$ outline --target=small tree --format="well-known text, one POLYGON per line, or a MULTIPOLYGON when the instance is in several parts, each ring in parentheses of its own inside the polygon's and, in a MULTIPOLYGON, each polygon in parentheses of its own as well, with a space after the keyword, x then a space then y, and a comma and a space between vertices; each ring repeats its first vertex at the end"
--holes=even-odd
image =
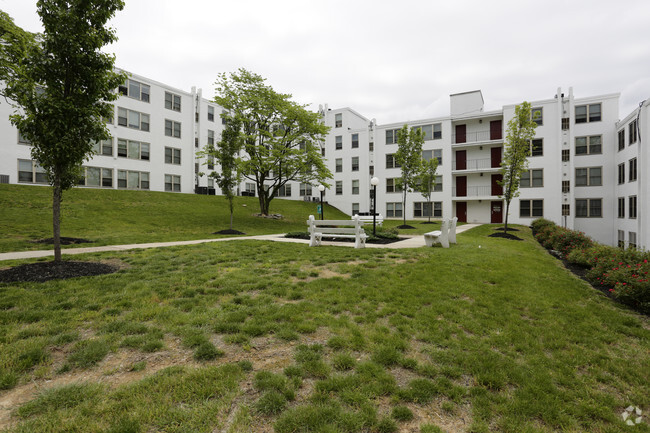
POLYGON ((396 162, 401 168, 401 176, 397 181, 397 186, 402 189, 403 219, 403 227, 406 228, 406 199, 407 193, 412 192, 415 186, 417 177, 421 170, 422 158, 422 148, 424 141, 424 136, 420 128, 409 128, 406 124, 398 132, 398 149, 394 156, 396 162))
POLYGON ((127 78, 113 70, 115 57, 101 52, 102 47, 117 40, 114 30, 105 27, 108 20, 124 7, 123 0, 38 0, 37 11, 41 18, 44 29, 39 45, 15 66, 15 74, 8 76, 6 95, 18 103, 22 111, 12 115, 10 119, 24 137, 32 143, 31 156, 45 170, 49 182, 53 189, 53 231, 55 262, 61 261, 60 238, 60 209, 62 193, 76 184, 80 176, 83 162, 93 155, 93 142, 110 138, 104 119, 113 117, 113 107, 109 102, 118 98, 115 89, 127 78))
POLYGON ((227 119, 226 126, 217 145, 209 144, 203 151, 196 153, 200 156, 212 156, 220 168, 220 172, 213 171, 207 175, 214 179, 229 203, 230 217, 230 230, 233 230, 234 199, 235 193, 234 191, 241 180, 241 174, 239 170, 239 153, 242 147, 241 139, 240 135, 241 125, 236 119, 227 119))
POLYGON ((431 210, 428 221, 430 224, 433 210, 431 199, 432 193, 434 192, 436 184, 436 174, 438 166, 438 159, 434 157, 429 160, 422 162, 421 170, 416 179, 416 191, 420 192, 430 206, 431 210))
POLYGON ((523 103, 515 107, 515 113, 513 118, 508 122, 508 126, 504 149, 504 155, 501 167, 502 180, 497 183, 503 188, 502 197, 506 202, 506 213, 504 231, 507 231, 510 202, 519 195, 520 178, 523 172, 527 167, 530 151, 531 141, 535 135, 536 124, 531 117, 531 104, 527 102, 523 103))

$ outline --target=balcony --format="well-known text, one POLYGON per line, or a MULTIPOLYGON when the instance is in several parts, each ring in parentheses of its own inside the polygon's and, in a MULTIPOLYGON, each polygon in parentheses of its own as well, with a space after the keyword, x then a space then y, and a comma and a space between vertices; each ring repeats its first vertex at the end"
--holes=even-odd
POLYGON ((498 170, 501 168, 500 161, 493 161, 492 158, 485 158, 483 159, 476 159, 464 160, 458 161, 454 160, 452 170, 457 171, 489 171, 498 170))
POLYGON ((484 143, 494 141, 502 141, 502 135, 501 131, 492 131, 488 129, 479 131, 463 132, 452 133, 452 144, 463 144, 484 143))
POLYGON ((464 188, 460 188, 452 187, 452 197, 457 198, 466 198, 483 199, 494 198, 499 196, 503 193, 502 187, 498 186, 486 186, 468 186, 464 188))

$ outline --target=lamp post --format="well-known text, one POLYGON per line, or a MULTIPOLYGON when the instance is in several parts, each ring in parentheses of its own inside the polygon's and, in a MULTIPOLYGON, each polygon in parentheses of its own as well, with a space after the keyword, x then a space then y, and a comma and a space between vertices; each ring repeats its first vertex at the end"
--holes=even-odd
POLYGON ((321 215, 321 220, 324 220, 324 214, 323 199, 325 187, 321 183, 318 187, 318 189, 320 192, 320 197, 321 215))
POLYGON ((379 183, 379 179, 376 177, 372 177, 371 181, 370 182, 373 187, 373 198, 372 202, 373 204, 372 208, 373 220, 373 236, 377 235, 376 234, 376 194, 377 186, 379 183))

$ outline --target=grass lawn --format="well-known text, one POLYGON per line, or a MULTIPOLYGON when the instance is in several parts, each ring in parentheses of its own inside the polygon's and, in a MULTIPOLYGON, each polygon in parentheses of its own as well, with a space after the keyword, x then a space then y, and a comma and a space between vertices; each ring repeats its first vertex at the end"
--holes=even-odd
POLYGON ((650 320, 619 306, 567 272, 533 240, 528 229, 521 228, 522 242, 487 237, 494 227, 484 226, 460 234, 453 248, 367 249, 247 241, 77 256, 75 260, 109 261, 123 266, 116 274, 51 282, 0 285, 0 432, 39 432, 349 432, 650 432, 647 414, 650 410, 650 320), (644 409, 644 422, 634 428, 624 425, 620 413, 630 404, 644 409))

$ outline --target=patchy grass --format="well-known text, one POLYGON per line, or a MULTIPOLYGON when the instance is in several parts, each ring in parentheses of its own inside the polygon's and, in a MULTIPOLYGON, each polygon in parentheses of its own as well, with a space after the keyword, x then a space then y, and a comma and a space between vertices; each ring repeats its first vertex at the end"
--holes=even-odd
MULTIPOLYGON (((85 256, 85 260, 119 259, 128 265, 115 274, 50 282, 0 285, 0 402, 12 411, 0 411, 0 431, 21 432, 269 431, 269 425, 277 432, 455 431, 470 432, 627 432, 619 414, 630 404, 650 410, 650 320, 615 304, 563 269, 521 228, 522 243, 487 237, 494 229, 488 225, 462 233, 453 248, 395 250, 324 247, 253 241, 243 241, 85 256)), ((635 431, 650 432, 646 419, 635 431)))

